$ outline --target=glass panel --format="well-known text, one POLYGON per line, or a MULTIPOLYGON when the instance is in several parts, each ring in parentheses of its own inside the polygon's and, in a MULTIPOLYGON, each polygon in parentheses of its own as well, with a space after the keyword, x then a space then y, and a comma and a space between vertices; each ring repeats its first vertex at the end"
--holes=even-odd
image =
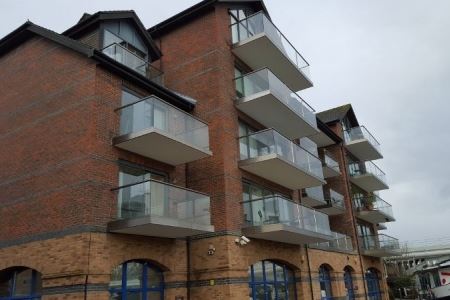
POLYGON ((233 43, 238 43, 260 33, 265 33, 266 35, 279 50, 300 70, 306 75, 310 74, 308 70, 309 65, 306 61, 269 19, 265 16, 263 12, 259 12, 237 23, 232 25, 233 39, 233 43))
POLYGON ((346 142, 347 143, 348 143, 359 140, 365 139, 380 153, 381 153, 380 144, 372 134, 363 126, 359 127, 354 127, 345 131, 344 132, 344 138, 346 142))
POLYGON ((131 291, 127 291, 127 294, 126 299, 129 300, 142 300, 143 298, 142 292, 141 291, 137 292, 131 291))
POLYGON ((148 278, 147 279, 147 288, 155 289, 160 288, 160 287, 162 283, 162 276, 161 272, 151 267, 148 267, 147 274, 148 278))
POLYGON ((32 283, 32 275, 33 271, 30 269, 26 269, 21 271, 16 271, 15 288, 13 292, 13 296, 26 296, 31 295, 32 283))
POLYGON ((165 132, 171 135, 178 140, 197 147, 206 151, 209 151, 209 139, 208 126, 204 123, 196 119, 190 115, 167 103, 155 97, 151 96, 139 102, 129 106, 124 107, 120 109, 120 134, 123 135, 138 132, 145 129, 156 128, 165 132))
POLYGON ((143 280, 143 265, 142 263, 134 262, 130 262, 126 264, 127 279, 126 277, 126 288, 129 289, 135 289, 142 288, 143 280))
POLYGON ((4 297, 11 296, 12 290, 11 292, 11 288, 13 284, 14 271, 10 271, 8 272, 2 271, 4 272, 0 272, 0 297, 4 297))
POLYGON ((241 159, 254 158, 270 154, 276 154, 282 159, 297 166, 298 168, 310 173, 323 180, 322 163, 318 158, 292 142, 275 131, 270 129, 271 130, 265 130, 249 135, 250 136, 240 138, 240 144, 248 145, 250 149, 248 157, 241 157, 241 159))
POLYGON ((365 162, 350 162, 349 165, 349 172, 351 177, 354 177, 363 175, 368 174, 372 175, 376 177, 385 184, 387 184, 386 176, 384 172, 377 166, 372 162, 371 161, 367 161, 365 162))
POLYGON ((256 282, 263 282, 264 278, 263 277, 263 273, 262 262, 257 262, 252 266, 253 268, 253 281, 256 282))
POLYGON ((276 276, 276 281, 285 281, 284 270, 282 266, 275 264, 276 276))
POLYGON ((103 53, 114 60, 128 67, 138 73, 157 83, 162 84, 162 80, 163 74, 160 70, 150 64, 145 58, 146 54, 144 49, 138 49, 141 48, 137 45, 128 46, 129 44, 119 37, 107 30, 105 30, 105 48, 101 49, 103 53))
POLYGON ((264 285, 254 285, 254 293, 255 297, 252 299, 257 300, 266 300, 265 295, 265 290, 264 285))
POLYGON ((277 300, 286 300, 288 299, 287 295, 286 284, 284 283, 278 283, 276 284, 277 294, 277 300))
POLYGON ((323 187, 321 186, 316 186, 318 187, 305 188, 305 195, 308 197, 316 200, 325 202, 324 192, 323 191, 323 187))
POLYGON ((264 263, 266 279, 267 282, 273 282, 275 281, 274 272, 274 265, 273 263, 269 261, 265 261, 264 263))
POLYGON ((235 80, 237 96, 240 98, 249 97, 264 91, 270 91, 277 99, 288 107, 313 127, 317 129, 317 121, 313 110, 310 105, 297 94, 290 89, 268 69, 263 69, 236 78, 235 80))
POLYGON ((109 285, 110 289, 120 289, 122 286, 122 279, 123 269, 123 265, 120 265, 113 268, 111 275, 111 279, 109 285))

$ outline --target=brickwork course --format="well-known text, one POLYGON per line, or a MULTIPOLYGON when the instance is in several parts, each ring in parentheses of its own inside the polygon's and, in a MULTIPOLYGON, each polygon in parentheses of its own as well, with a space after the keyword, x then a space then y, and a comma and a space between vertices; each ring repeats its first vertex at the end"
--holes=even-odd
POLYGON ((338 140, 318 150, 321 155, 325 149, 339 162, 340 175, 326 179, 326 186, 344 196, 345 212, 329 217, 331 231, 350 236, 353 249, 334 249, 251 237, 248 244, 242 245, 236 242, 244 233, 243 182, 249 182, 290 198, 294 203, 303 203, 301 190, 293 190, 240 168, 239 122, 244 122, 258 131, 267 128, 236 108, 235 65, 251 70, 250 66, 233 54, 233 44, 230 26, 230 9, 247 8, 255 11, 266 10, 260 1, 203 1, 194 7, 150 29, 144 34, 133 12, 109 12, 104 15, 107 20, 124 19, 135 27, 143 40, 147 39, 163 54, 157 59, 151 59, 152 65, 164 72, 164 87, 160 87, 137 72, 103 55, 100 48, 103 33, 94 30, 104 20, 96 15, 85 16, 90 23, 82 28, 83 22, 63 34, 57 34, 30 23, 25 24, 0 41, 0 142, 0 229, 0 274, 18 266, 36 270, 42 277, 42 299, 111 299, 109 288, 113 268, 129 261, 149 261, 164 273, 164 299, 250 299, 252 294, 249 284, 249 267, 261 261, 271 261, 284 265, 294 273, 297 299, 323 299, 319 279, 319 268, 325 264, 330 269, 333 299, 347 299, 347 290, 344 280, 344 268, 352 269, 355 298, 368 299, 368 287, 365 278, 368 269, 378 270, 382 299, 389 299, 382 260, 378 257, 363 254, 357 228, 358 224, 366 224, 376 232, 376 225, 357 218, 352 199, 352 185, 348 169, 348 157, 352 155, 345 146, 343 130, 339 122, 323 122, 330 132, 326 134, 338 140), (212 231, 175 238, 165 237, 158 233, 134 234, 111 232, 109 224, 117 220, 118 204, 119 167, 121 162, 167 175, 167 183, 209 195, 212 231), (123 89, 145 97, 155 95, 208 125, 210 156, 183 164, 173 165, 114 146, 113 139, 120 135, 120 109, 123 89), (196 99, 194 106, 188 99, 196 99))

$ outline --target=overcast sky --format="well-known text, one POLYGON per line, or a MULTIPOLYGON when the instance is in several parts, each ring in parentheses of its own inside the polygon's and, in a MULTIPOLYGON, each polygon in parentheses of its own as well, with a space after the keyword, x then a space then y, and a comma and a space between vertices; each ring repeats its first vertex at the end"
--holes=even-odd
MULTIPOLYGON (((404 240, 418 240, 436 237, 449 236, 450 199, 450 135, 448 130, 450 103, 450 0, 338 0, 265 0, 274 22, 310 63, 314 87, 302 93, 306 100, 318 111, 351 102, 360 122, 365 126, 380 140, 385 158, 377 163, 387 174, 391 190, 382 192, 381 197, 392 204, 397 222, 389 223, 386 233, 404 240)), ((49 1, 1 0, 0 36, 4 36, 28 19, 44 27, 61 32, 75 23, 84 12, 94 12, 98 10, 134 9, 147 28, 198 2, 194 0, 141 1, 105 0, 49 1)))

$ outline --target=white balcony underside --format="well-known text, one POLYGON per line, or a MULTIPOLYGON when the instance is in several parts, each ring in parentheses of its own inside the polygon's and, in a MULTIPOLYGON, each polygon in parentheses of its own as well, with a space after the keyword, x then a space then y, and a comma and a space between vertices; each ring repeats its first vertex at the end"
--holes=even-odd
POLYGON ((317 210, 326 214, 330 216, 339 215, 344 214, 345 212, 345 208, 340 207, 336 206, 331 206, 327 207, 321 208, 316 208, 317 210))
POLYGON ((366 139, 360 139, 355 141, 347 142, 346 144, 346 148, 355 156, 361 161, 368 161, 375 160, 383 158, 383 157, 371 143, 366 139))
POLYGON ((314 142, 315 142, 318 148, 334 145, 336 142, 323 132, 321 131, 320 130, 317 134, 307 137, 314 142))
POLYGON ((323 169, 324 178, 328 178, 335 177, 340 175, 342 174, 338 171, 324 164, 323 169))
POLYGON ((265 33, 261 33, 234 45, 233 53, 254 70, 260 69, 266 67, 270 69, 275 75, 293 91, 298 91, 314 86, 308 78, 303 72, 299 70, 283 52, 279 50, 271 40, 267 37, 265 33))
POLYGON ((386 214, 378 210, 364 210, 362 211, 358 211, 356 215, 359 219, 361 219, 370 223, 376 224, 380 223, 396 221, 393 217, 386 214))
POLYGON ((385 184, 382 180, 378 179, 375 175, 371 174, 366 174, 362 175, 354 176, 350 177, 350 181, 354 184, 358 186, 368 192, 371 192, 380 190, 384 190, 389 188, 387 184, 385 184))
POLYGON ((303 117, 297 114, 286 105, 275 97, 270 91, 264 91, 241 99, 236 102, 236 107, 244 113, 268 128, 273 128, 290 139, 309 136, 317 133, 317 129, 312 126, 303 119, 303 117))
POLYGON ((316 206, 324 205, 327 203, 323 200, 317 199, 313 197, 307 196, 302 196, 302 204, 312 208, 316 206))
POLYGON ((248 227, 242 229, 242 233, 247 237, 272 241, 299 245, 313 243, 330 241, 333 237, 332 236, 303 229, 301 229, 295 226, 291 226, 283 224, 269 224, 265 225, 248 227))
POLYGON ((206 233, 214 231, 214 226, 208 225, 193 224, 185 221, 171 218, 155 216, 146 216, 133 219, 119 220, 110 222, 108 225, 108 231, 117 233, 146 236, 160 237, 165 238, 181 238, 206 233))
POLYGON ((212 155, 211 151, 206 151, 197 147, 176 139, 176 137, 170 135, 160 130, 154 128, 150 128, 139 132, 127 135, 123 135, 115 138, 113 142, 116 147, 159 161, 172 165, 178 165, 198 160, 212 155))
POLYGON ((400 250, 390 249, 372 249, 370 250, 362 250, 362 255, 366 256, 379 257, 386 257, 397 256, 401 255, 401 254, 400 250))
POLYGON ((239 167, 244 170, 278 184, 293 190, 322 185, 326 183, 326 182, 305 170, 303 170, 293 164, 281 159, 277 154, 269 154, 264 156, 260 156, 256 158, 243 160, 239 162, 239 167))

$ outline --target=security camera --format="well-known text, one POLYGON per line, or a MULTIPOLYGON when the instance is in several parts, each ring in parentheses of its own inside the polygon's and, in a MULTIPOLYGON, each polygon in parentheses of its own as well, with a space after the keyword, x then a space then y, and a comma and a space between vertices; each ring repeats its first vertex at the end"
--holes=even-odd
POLYGON ((244 236, 241 236, 241 241, 242 239, 245 243, 249 243, 250 241, 251 240, 244 236))

